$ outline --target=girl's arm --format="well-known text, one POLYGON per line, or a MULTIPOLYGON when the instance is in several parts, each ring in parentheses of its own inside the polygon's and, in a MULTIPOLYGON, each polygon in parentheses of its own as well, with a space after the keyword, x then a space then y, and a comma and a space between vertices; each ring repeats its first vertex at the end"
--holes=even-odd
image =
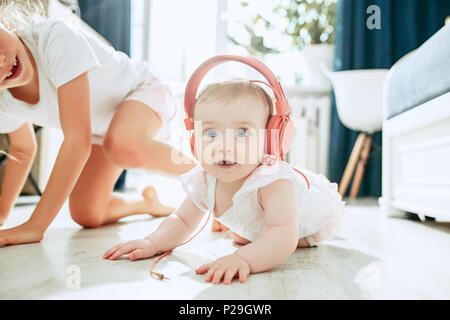
POLYGON ((37 144, 35 134, 32 126, 30 123, 26 123, 17 130, 8 134, 10 142, 10 146, 6 163, 1 191, 0 202, 0 226, 5 221, 13 207, 16 200, 22 190, 33 163, 37 149, 37 144))
POLYGON ((0 231, 0 246, 11 244, 16 244, 40 241, 45 231, 60 209, 72 190, 90 154, 91 146, 90 107, 88 73, 83 74, 58 88, 58 99, 61 125, 64 135, 64 140, 60 149, 46 188, 30 219, 25 223, 15 228, 0 231))
POLYGON ((263 232, 257 240, 238 249, 232 254, 220 258, 211 263, 203 265, 196 270, 196 274, 202 274, 206 272, 205 281, 217 284, 223 281, 225 284, 229 284, 235 276, 239 275, 239 281, 244 283, 249 273, 256 273, 269 270, 279 265, 291 255, 296 250, 298 239, 298 222, 297 207, 293 188, 290 180, 280 179, 260 189, 261 204, 265 212, 265 222, 268 228, 267 230, 263 232))
POLYGON ((46 188, 29 221, 36 226, 43 232, 45 231, 56 215, 71 192, 77 181, 81 172, 89 157, 91 150, 91 132, 89 90, 88 73, 83 74, 59 88, 58 89, 58 99, 61 125, 64 136, 63 142, 61 146, 46 188))
POLYGON ((155 231, 145 238, 141 240, 135 240, 120 244, 113 247, 104 254, 103 258, 106 259, 114 260, 125 254, 128 254, 128 259, 133 260, 148 258, 160 253, 173 249, 185 240, 195 229, 200 222, 204 214, 187 196, 178 210, 166 218, 158 227, 155 231))

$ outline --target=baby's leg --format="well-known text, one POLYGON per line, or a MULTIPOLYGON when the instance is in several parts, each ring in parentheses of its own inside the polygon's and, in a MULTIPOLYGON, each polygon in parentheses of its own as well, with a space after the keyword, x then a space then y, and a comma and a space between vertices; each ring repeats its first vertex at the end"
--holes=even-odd
MULTIPOLYGON (((241 236, 233 232, 230 232, 231 236, 231 237, 236 244, 238 244, 245 245, 250 243, 251 241, 241 237, 241 236)), ((297 244, 297 248, 306 248, 313 247, 313 245, 310 245, 307 239, 305 238, 301 238, 303 239, 299 239, 297 244)))
MULTIPOLYGON (((245 245, 251 242, 250 240, 240 237, 239 235, 235 233, 230 231, 231 236, 233 240, 236 244, 243 245, 245 245)), ((298 242, 297 247, 304 248, 309 247, 313 247, 313 245, 310 245, 310 244, 306 238, 301 238, 303 239, 299 239, 298 242)))
POLYGON ((230 231, 231 236, 233 240, 236 244, 243 245, 245 245, 251 242, 250 240, 246 239, 241 237, 235 233, 230 231))
POLYGON ((229 229, 217 220, 213 220, 212 226, 211 229, 212 232, 217 232, 226 231, 229 229))
MULTIPOLYGON (((245 245, 251 242, 250 240, 243 238, 237 234, 233 232, 230 231, 230 234, 233 240, 236 244, 245 245)), ((305 248, 306 247, 312 247, 306 238, 301 238, 303 239, 299 239, 298 242, 297 247, 305 248)))
POLYGON ((104 154, 103 147, 98 145, 93 145, 90 157, 85 166, 70 196, 69 203, 71 215, 75 222, 86 227, 97 227, 107 223, 116 221, 123 217, 136 214, 150 214, 158 216, 167 215, 173 212, 174 208, 167 207, 160 204, 156 196, 156 191, 151 187, 144 190, 143 196, 131 198, 125 196, 117 193, 113 193, 114 186, 123 169, 116 166, 109 161, 104 154))
POLYGON ((303 248, 307 247, 311 247, 311 246, 307 240, 306 238, 301 238, 303 239, 299 239, 298 242, 297 247, 303 248))

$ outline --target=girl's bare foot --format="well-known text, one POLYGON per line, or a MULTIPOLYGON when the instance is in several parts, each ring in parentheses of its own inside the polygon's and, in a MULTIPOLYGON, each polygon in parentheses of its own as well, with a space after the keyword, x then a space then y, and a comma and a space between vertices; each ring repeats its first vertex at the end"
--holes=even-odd
POLYGON ((218 232, 230 230, 227 227, 218 221, 217 220, 213 220, 211 231, 214 232, 218 232))
POLYGON ((175 208, 166 206, 160 203, 158 199, 156 191, 153 187, 149 186, 150 187, 147 187, 143 190, 142 195, 149 205, 149 214, 156 217, 168 216, 176 210, 175 208))

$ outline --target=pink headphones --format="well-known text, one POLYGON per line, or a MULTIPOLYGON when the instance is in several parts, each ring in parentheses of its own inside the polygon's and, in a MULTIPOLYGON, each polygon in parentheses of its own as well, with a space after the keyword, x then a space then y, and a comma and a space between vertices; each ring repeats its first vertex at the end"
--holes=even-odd
MULTIPOLYGON (((199 85, 206 73, 216 66, 225 62, 231 61, 240 62, 249 66, 255 69, 267 79, 268 83, 256 80, 249 80, 252 82, 260 82, 265 84, 273 90, 275 98, 276 115, 271 115, 267 127, 266 146, 266 152, 284 160, 284 156, 290 149, 294 136, 294 125, 289 113, 290 110, 288 101, 284 94, 281 84, 271 70, 263 63, 257 59, 249 56, 223 55, 217 55, 203 62, 194 72, 189 80, 185 91, 184 106, 187 116, 184 120, 185 126, 188 131, 193 130, 194 126, 193 118, 196 101, 196 97, 199 85)), ((195 157, 195 140, 193 132, 190 140, 191 150, 195 157)))

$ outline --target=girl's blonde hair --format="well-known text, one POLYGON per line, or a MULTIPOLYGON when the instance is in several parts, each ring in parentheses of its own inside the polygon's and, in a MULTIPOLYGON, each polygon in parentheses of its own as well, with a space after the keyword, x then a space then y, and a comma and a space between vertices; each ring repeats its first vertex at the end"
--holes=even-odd
POLYGON ((0 0, 0 21, 10 32, 15 33, 19 30, 24 28, 30 25, 41 22, 46 16, 46 8, 41 0, 0 0))
MULTIPOLYGON (((270 95, 263 88, 256 84, 245 79, 237 78, 225 80, 210 84, 203 89, 197 99, 196 105, 207 103, 223 105, 227 104, 243 96, 254 98, 262 103, 268 112, 269 118, 273 113, 273 101, 270 95)), ((194 118, 195 116, 195 108, 194 110, 194 118)))

